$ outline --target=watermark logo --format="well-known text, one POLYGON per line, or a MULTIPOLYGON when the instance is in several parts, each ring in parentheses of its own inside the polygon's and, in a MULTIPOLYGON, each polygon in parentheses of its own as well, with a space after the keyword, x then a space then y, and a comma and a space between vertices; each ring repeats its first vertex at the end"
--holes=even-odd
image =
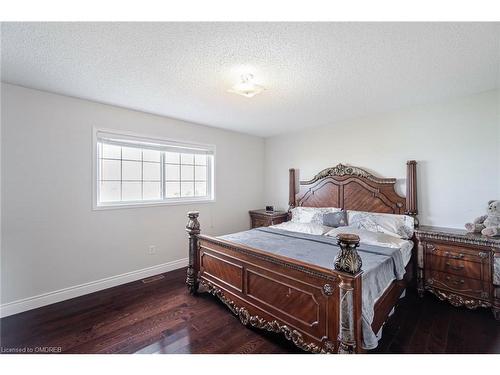
POLYGON ((61 353, 62 351, 62 347, 43 347, 39 346, 35 347, 30 347, 24 346, 26 347, 0 347, 0 353, 7 354, 20 354, 39 353, 43 354, 44 353, 61 353))

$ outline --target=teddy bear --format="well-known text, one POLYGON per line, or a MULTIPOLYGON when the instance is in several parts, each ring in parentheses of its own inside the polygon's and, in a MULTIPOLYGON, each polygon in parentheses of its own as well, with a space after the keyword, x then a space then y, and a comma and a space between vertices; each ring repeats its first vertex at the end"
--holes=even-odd
POLYGON ((473 221, 473 223, 469 223, 465 224, 465 228, 466 228, 468 232, 475 233, 481 232, 484 236, 495 236, 500 235, 500 200, 492 200, 488 202, 487 215, 480 216, 473 221))

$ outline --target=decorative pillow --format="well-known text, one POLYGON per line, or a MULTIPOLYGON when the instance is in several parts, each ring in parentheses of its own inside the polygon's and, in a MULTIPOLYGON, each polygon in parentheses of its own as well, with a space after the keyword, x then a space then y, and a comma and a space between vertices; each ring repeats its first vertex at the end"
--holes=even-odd
POLYGON ((284 230, 294 232, 310 234, 317 235, 322 235, 326 233, 333 228, 319 224, 315 223, 299 223, 288 221, 283 223, 271 226, 272 228, 284 230))
POLYGON ((323 216, 325 213, 336 212, 342 211, 340 208, 330 207, 325 208, 307 207, 296 207, 291 210, 292 217, 290 221, 298 223, 315 223, 323 225, 323 216))
POLYGON ((357 211, 351 211, 347 211, 348 221, 348 225, 361 229, 364 229, 373 232, 385 233, 403 239, 408 239, 413 236, 414 228, 414 218, 406 215, 386 214, 357 211))
POLYGON ((346 211, 341 211, 339 212, 335 212, 327 213, 323 215, 323 225, 336 228, 339 227, 348 225, 347 224, 347 215, 346 211))

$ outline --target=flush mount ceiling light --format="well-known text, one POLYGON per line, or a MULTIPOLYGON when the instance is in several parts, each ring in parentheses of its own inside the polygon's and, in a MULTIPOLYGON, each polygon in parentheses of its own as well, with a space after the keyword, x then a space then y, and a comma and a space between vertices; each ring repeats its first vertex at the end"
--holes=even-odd
POLYGON ((241 77, 241 82, 240 82, 227 91, 233 93, 244 96, 250 98, 260 93, 266 89, 263 86, 255 83, 253 74, 242 74, 241 77))

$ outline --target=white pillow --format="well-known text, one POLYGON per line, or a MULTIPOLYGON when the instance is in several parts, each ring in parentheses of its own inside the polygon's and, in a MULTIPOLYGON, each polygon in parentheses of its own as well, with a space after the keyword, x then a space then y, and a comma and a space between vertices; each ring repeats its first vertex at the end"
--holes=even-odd
POLYGON ((288 221, 283 223, 271 226, 271 228, 279 229, 294 232, 309 234, 318 235, 322 235, 333 229, 330 227, 315 223, 299 223, 288 221))
POLYGON ((291 222, 300 223, 312 223, 323 224, 323 216, 325 213, 338 212, 342 210, 340 208, 330 207, 323 208, 308 207, 296 207, 290 210, 292 215, 291 222))
POLYGON ((391 248, 395 248, 399 249, 407 245, 410 241, 399 238, 388 234, 376 232, 371 231, 350 226, 345 226, 332 229, 325 234, 326 236, 335 237, 341 233, 347 233, 354 234, 358 235, 360 239, 360 243, 371 245, 380 246, 391 248))
POLYGON ((397 237, 405 239, 409 239, 413 236, 414 228, 414 218, 406 215, 388 214, 377 213, 357 211, 347 210, 348 221, 348 225, 354 227, 367 230, 373 232, 385 233, 397 237))

